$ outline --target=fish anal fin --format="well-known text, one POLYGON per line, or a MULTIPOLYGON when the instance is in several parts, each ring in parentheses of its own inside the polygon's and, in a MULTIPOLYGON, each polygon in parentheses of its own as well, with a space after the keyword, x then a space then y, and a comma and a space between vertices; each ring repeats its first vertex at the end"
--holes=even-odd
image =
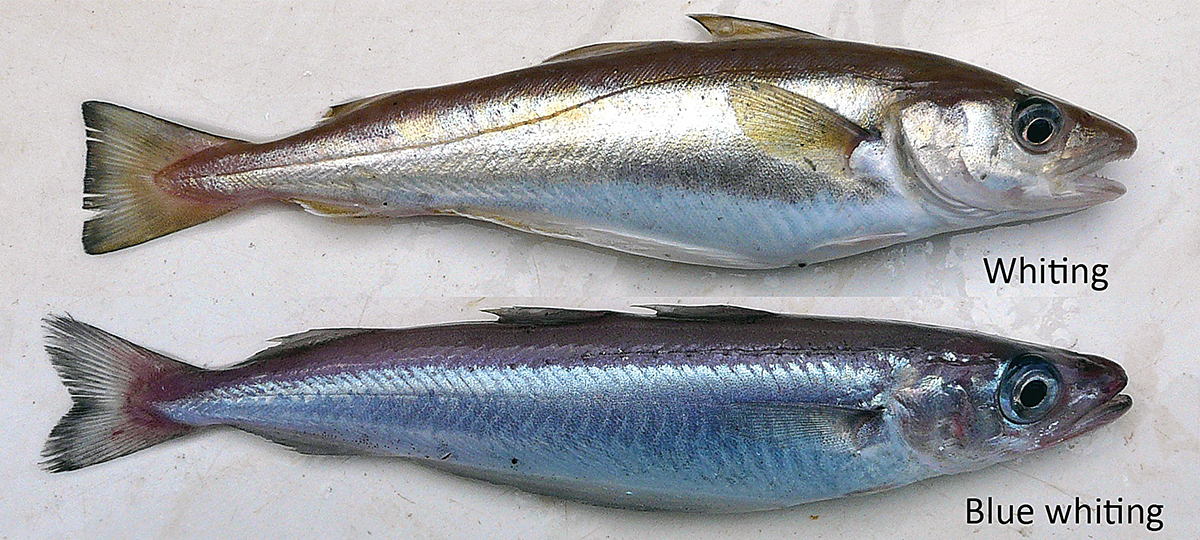
POLYGON ((657 318, 678 320, 699 321, 751 321, 769 317, 778 317, 778 314, 766 311, 736 306, 722 305, 712 305, 696 306, 647 304, 635 306, 653 310, 657 318))
POLYGON ((790 37, 804 37, 814 39, 827 39, 817 34, 773 23, 723 15, 707 14, 689 14, 688 16, 700 24, 717 40, 752 39, 768 39, 790 37))
POLYGON ((559 308, 515 306, 511 307, 484 309, 483 311, 500 317, 496 323, 526 326, 556 326, 577 323, 601 318, 609 315, 613 312, 597 310, 586 310, 559 308))
POLYGON ((765 262, 735 249, 723 249, 664 238, 657 238, 647 232, 633 230, 620 226, 599 226, 593 223, 563 219, 547 214, 528 213, 522 214, 509 213, 505 214, 473 208, 423 210, 421 213, 437 215, 450 215, 483 221, 522 231, 555 238, 560 238, 664 260, 730 268, 760 269, 773 268, 786 265, 786 261, 772 266, 772 262, 765 262))
POLYGON ((634 41, 630 42, 621 42, 601 43, 580 47, 563 52, 550 57, 544 60, 543 63, 547 63, 583 59, 630 51, 638 49, 659 42, 645 41, 634 41))
POLYGON ((812 261, 828 260, 876 250, 904 242, 910 239, 908 234, 904 232, 888 232, 862 235, 851 238, 839 240, 819 245, 810 250, 808 255, 812 261))
POLYGON ((730 405, 731 417, 737 431, 756 438, 765 438, 783 444, 807 442, 852 453, 861 451, 883 432, 883 409, 820 404, 785 402, 746 402, 730 405))
POLYGON ((371 209, 363 205, 355 204, 350 204, 346 205, 315 200, 294 198, 290 200, 299 205, 306 211, 313 214, 324 217, 362 217, 370 215, 374 213, 371 209))
POLYGON ((732 83, 729 90, 729 102, 744 133, 769 155, 795 161, 805 161, 815 168, 818 162, 840 171, 848 169, 850 156, 860 143, 874 137, 870 132, 817 101, 766 82, 741 81, 732 83))
POLYGON ((236 424, 235 427, 242 430, 262 437, 301 454, 312 455, 376 455, 375 453, 340 443, 336 441, 323 441, 316 437, 268 427, 236 424))

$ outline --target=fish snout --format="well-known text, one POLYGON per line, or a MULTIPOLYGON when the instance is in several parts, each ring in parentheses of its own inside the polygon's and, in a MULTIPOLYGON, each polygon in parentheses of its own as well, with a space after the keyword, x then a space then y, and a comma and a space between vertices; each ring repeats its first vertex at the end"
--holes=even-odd
POLYGON ((1085 355, 1084 360, 1084 367, 1079 370, 1083 385, 1098 389, 1101 401, 1109 399, 1117 394, 1126 387, 1128 380, 1126 372, 1120 365, 1113 361, 1103 357, 1091 355, 1085 355))
POLYGON ((1100 116, 1092 116, 1096 121, 1096 130, 1105 141, 1107 146, 1113 149, 1108 157, 1108 161, 1114 161, 1128 159, 1133 155, 1138 146, 1137 138, 1133 131, 1120 124, 1100 116))
POLYGON ((1079 379, 1075 385, 1079 392, 1091 396, 1076 403, 1083 408, 1076 420, 1062 437, 1063 441, 1071 439, 1113 422, 1132 407, 1132 396, 1119 393, 1126 388, 1128 381, 1127 373, 1119 364, 1099 356, 1086 355, 1081 361, 1077 373, 1079 379))
POLYGON ((1102 116, 1086 111, 1080 121, 1082 127, 1080 140, 1083 144, 1073 151, 1068 150, 1067 154, 1078 154, 1073 157, 1083 162, 1093 162, 1097 168, 1105 163, 1127 159, 1133 155, 1138 146, 1137 138, 1133 131, 1118 123, 1102 116))
POLYGON ((1120 141, 1115 155, 1116 159, 1121 160, 1130 158, 1134 153, 1138 146, 1136 135, 1130 130, 1118 124, 1113 124, 1116 129, 1115 137, 1120 141))

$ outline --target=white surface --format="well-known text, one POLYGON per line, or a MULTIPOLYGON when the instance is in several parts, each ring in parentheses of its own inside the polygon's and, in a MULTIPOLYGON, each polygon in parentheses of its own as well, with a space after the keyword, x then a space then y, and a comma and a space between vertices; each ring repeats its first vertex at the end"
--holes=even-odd
POLYGON ((551 2, 355 3, 329 2, 157 3, 37 2, 0 9, 0 202, 0 259, 3 344, 0 408, 8 422, 1 442, 0 537, 324 537, 721 538, 962 537, 1145 536, 1137 526, 965 526, 964 498, 989 496, 1037 505, 1100 497, 1166 505, 1164 537, 1200 537, 1194 501, 1200 433, 1198 426, 1196 259, 1200 252, 1197 121, 1200 19, 1189 1, 960 3, 923 0, 864 2, 551 2), (334 223, 281 205, 245 210, 137 248, 101 257, 85 256, 79 243, 84 142, 79 103, 88 98, 110 100, 222 133, 261 140, 308 128, 328 105, 393 89, 441 84, 526 66, 565 49, 604 40, 704 38, 687 12, 719 12, 773 21, 837 37, 924 49, 979 64, 1115 119, 1137 132, 1142 146, 1134 158, 1103 171, 1130 188, 1118 201, 1065 218, 926 241, 814 267, 771 272, 733 272, 658 262, 455 220, 334 223), (212 432, 79 472, 52 476, 35 467, 43 439, 69 402, 42 350, 41 315, 66 312, 144 344, 208 366, 237 362, 277 335, 323 326, 402 326, 482 317, 475 308, 517 303, 620 308, 631 303, 681 300, 730 302, 788 311, 907 319, 971 328, 1103 354, 1129 370, 1134 409, 1115 424, 1062 448, 970 475, 938 479, 879 495, 743 516, 701 516, 634 513, 586 507, 449 477, 413 465, 374 460, 306 458, 242 434, 212 432), (986 283, 980 258, 1000 255, 1109 264, 1110 289, 1098 293, 1084 286, 996 286, 986 283), (465 296, 559 296, 475 301, 465 296), (735 298, 749 295, 835 298, 735 298))

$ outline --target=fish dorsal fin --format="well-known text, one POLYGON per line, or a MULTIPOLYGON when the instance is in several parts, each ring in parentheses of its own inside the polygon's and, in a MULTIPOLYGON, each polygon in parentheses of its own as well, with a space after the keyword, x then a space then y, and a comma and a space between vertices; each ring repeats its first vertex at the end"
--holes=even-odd
POLYGON ((496 323, 526 326, 556 326, 577 323, 600 318, 610 315, 611 311, 539 307, 526 307, 516 306, 511 307, 484 309, 483 311, 498 316, 496 323))
POLYGON ((393 95, 391 93, 387 93, 354 100, 330 106, 324 115, 320 122, 321 124, 329 122, 353 111, 359 110, 372 103, 382 98, 393 95))
MULTIPOLYGON (((828 39, 817 34, 777 24, 735 17, 710 14, 691 14, 687 16, 700 23, 716 41, 747 39, 767 39, 791 37, 801 37, 813 39, 828 39)), ((631 51, 662 42, 658 41, 630 41, 593 44, 565 51, 545 59, 542 63, 575 60, 631 51)), ((332 117, 343 113, 341 107, 348 107, 353 111, 361 101, 369 101, 374 98, 366 99, 332 107, 327 116, 332 117)))
POLYGON ((730 408, 730 417, 734 429, 751 437, 786 443, 806 440, 827 448, 835 448, 850 453, 861 451, 883 432, 883 409, 835 405, 787 402, 745 402, 732 404, 730 408))
POLYGON ((286 354, 309 348, 317 345, 352 336, 374 331, 373 329, 355 328, 332 328, 328 329, 315 329, 272 339, 276 344, 255 354, 246 360, 230 368, 241 367, 272 358, 277 358, 286 354))
POLYGON ((636 306, 654 310, 656 317, 664 319, 696 321, 748 321, 780 316, 778 314, 766 311, 736 306, 720 305, 691 306, 681 305, 666 305, 651 304, 636 306))
POLYGON ((659 42, 649 41, 633 41, 629 42, 620 42, 602 43, 585 46, 569 50, 550 57, 544 60, 543 63, 547 63, 581 59, 601 56, 634 50, 659 42))
POLYGON ((749 81, 730 83, 729 100, 739 125, 747 136, 756 142, 763 151, 770 155, 796 161, 805 160, 815 169, 817 161, 833 161, 823 165, 836 171, 847 168, 850 156, 862 141, 874 138, 871 133, 823 104, 770 83, 749 81))
POLYGON ((814 39, 828 39, 817 34, 777 24, 729 16, 710 14, 690 14, 688 16, 703 26, 712 36, 715 40, 760 39, 768 39, 790 37, 804 37, 814 39))

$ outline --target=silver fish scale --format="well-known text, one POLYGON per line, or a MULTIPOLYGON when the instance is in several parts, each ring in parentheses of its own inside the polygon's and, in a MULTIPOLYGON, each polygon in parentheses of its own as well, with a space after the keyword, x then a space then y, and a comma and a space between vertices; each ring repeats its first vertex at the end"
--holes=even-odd
POLYGON ((625 507, 728 511, 768 508, 878 488, 880 478, 903 484, 928 475, 911 453, 889 412, 893 389, 910 356, 925 358, 926 351, 849 345, 839 337, 800 334, 787 338, 749 335, 730 343, 678 338, 656 326, 622 328, 627 319, 611 319, 615 339, 578 343, 551 336, 541 340, 499 338, 502 344, 474 345, 470 328, 445 334, 463 346, 426 345, 443 339, 413 338, 419 345, 405 346, 386 337, 363 337, 365 347, 341 345, 271 369, 222 372, 206 388, 157 405, 171 420, 190 425, 230 424, 307 452, 386 455, 414 459, 451 472, 548 494, 625 507), (810 404, 882 411, 881 424, 859 433, 852 424, 805 424, 810 404))

